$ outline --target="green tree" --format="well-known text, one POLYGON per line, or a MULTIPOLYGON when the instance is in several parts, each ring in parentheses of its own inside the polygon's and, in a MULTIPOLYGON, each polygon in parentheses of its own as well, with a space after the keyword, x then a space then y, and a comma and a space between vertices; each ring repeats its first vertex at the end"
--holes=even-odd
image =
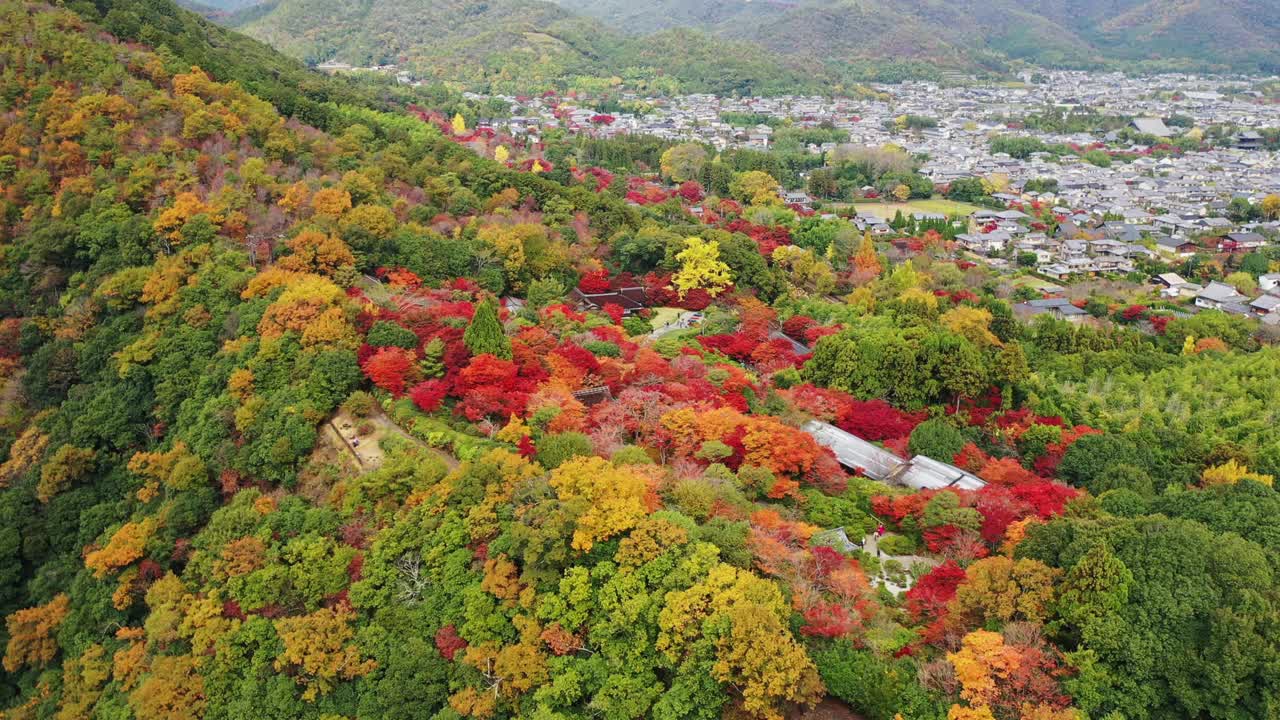
POLYGON ((919 424, 911 433, 908 446, 912 453, 926 456, 942 462, 950 463, 955 455, 960 452, 968 441, 960 431, 944 419, 934 418, 919 424))
POLYGON ((429 379, 442 377, 445 373, 444 361, 445 343, 441 338, 435 337, 423 347, 423 357, 418 366, 422 370, 423 376, 429 379))
POLYGON ((476 305, 473 317, 463 336, 464 343, 473 356, 485 354, 491 354, 503 359, 512 359, 512 350, 510 340, 506 336, 498 317, 496 305, 491 298, 487 297, 476 305))
POLYGON ((1058 620, 1055 625, 1078 644, 1080 638, 1091 637, 1101 630, 1100 625, 1116 617, 1128 602, 1130 588, 1134 581, 1134 576, 1121 560, 1113 555, 1104 542, 1098 542, 1070 568, 1060 586, 1054 607, 1058 620))
POLYGON ((660 166, 663 174, 673 182, 680 183, 690 180, 696 180, 701 174, 707 159, 706 150, 700 145, 696 143, 684 143, 671 147, 661 155, 660 166))

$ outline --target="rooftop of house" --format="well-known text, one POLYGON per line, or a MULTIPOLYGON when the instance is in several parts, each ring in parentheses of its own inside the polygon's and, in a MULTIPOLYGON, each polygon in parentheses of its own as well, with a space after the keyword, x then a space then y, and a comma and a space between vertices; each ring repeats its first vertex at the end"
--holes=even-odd
POLYGON ((1263 295, 1251 302, 1250 306, 1256 309, 1266 312, 1273 312, 1280 308, 1280 296, 1270 295, 1263 295))
POLYGON ((1133 119, 1132 124, 1135 129, 1142 133, 1147 134, 1154 135, 1158 137, 1171 137, 1174 133, 1165 124, 1163 119, 1154 117, 1139 117, 1133 119))
POLYGON ((1204 287, 1197 295, 1198 297, 1217 302, 1234 302, 1244 298, 1233 286, 1217 281, 1212 281, 1209 285, 1204 287))

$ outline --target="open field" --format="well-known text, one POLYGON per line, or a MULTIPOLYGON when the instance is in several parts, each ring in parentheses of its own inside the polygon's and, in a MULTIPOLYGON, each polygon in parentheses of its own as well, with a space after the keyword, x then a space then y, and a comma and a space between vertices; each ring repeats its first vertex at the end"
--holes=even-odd
POLYGON ((912 200, 905 203, 895 202, 868 202, 854 203, 853 207, 860 211, 891 219, 897 210, 902 210, 904 214, 914 212, 925 212, 966 217, 974 212, 984 208, 975 205, 938 198, 932 198, 923 200, 912 200))

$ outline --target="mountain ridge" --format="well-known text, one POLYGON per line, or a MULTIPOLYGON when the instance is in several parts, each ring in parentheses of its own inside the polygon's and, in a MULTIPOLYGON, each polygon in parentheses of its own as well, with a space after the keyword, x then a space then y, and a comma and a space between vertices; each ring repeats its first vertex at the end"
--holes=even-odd
POLYGON ((230 26, 312 64, 334 59, 360 66, 394 64, 405 66, 420 77, 431 80, 454 80, 490 86, 548 84, 565 77, 623 75, 640 82, 674 78, 691 88, 719 92, 755 91, 761 89, 754 77, 777 83, 775 90, 806 83, 803 70, 746 40, 716 39, 691 30, 670 28, 639 41, 594 20, 541 0, 444 0, 435 3, 418 0, 371 0, 353 5, 326 0, 280 0, 273 5, 247 9, 226 20, 230 26))
POLYGON ((793 3, 669 0, 634 3, 615 0, 555 0, 564 7, 642 33, 680 22, 716 35, 752 40, 785 54, 830 54, 828 50, 850 48, 848 28, 865 26, 863 57, 884 58, 903 51, 919 56, 901 38, 914 40, 927 58, 946 59, 930 50, 941 44, 960 56, 985 49, 1011 56, 1057 64, 1091 65, 1100 60, 1138 60, 1158 57, 1270 71, 1280 66, 1280 47, 1273 38, 1280 25, 1275 13, 1258 0, 1219 0, 1189 3, 1172 0, 1079 0, 964 0, 946 3, 924 0, 890 4, 840 0, 803 0, 793 3), (811 38, 825 32, 829 39, 810 52, 811 38))

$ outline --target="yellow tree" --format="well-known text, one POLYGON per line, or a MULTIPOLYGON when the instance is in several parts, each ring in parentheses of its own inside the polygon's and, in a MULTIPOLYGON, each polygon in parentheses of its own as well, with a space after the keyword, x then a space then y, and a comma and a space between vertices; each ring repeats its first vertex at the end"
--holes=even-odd
POLYGON ((576 457, 563 463, 552 472, 549 482, 563 502, 578 513, 572 541, 572 548, 585 552, 590 550, 595 543, 631 529, 647 514, 645 499, 648 487, 644 478, 626 466, 615 467, 601 457, 576 457))
POLYGON ((677 273, 673 276, 672 281, 682 297, 692 289, 704 289, 713 297, 719 294, 732 280, 729 267, 720 260, 719 244, 716 240, 708 241, 698 237, 688 237, 685 241, 685 248, 675 256, 681 265, 677 273))
POLYGON ((981 179, 982 186, 987 195, 1002 192, 1009 187, 1009 178, 1006 173, 989 173, 981 179))
POLYGON ((291 213, 296 212, 301 208, 307 204, 310 198, 310 190, 304 181, 297 181, 286 188, 277 203, 277 205, 286 211, 291 213))
POLYGON ((394 212, 389 207, 373 204, 362 204, 345 213, 340 222, 340 227, 343 233, 349 235, 354 232, 362 233, 375 238, 382 239, 388 237, 396 228, 398 222, 394 212))
POLYGON ((807 705, 815 704, 824 691, 815 667, 802 646, 797 644, 786 623, 790 611, 776 585, 745 570, 719 563, 712 566, 704 579, 686 590, 669 592, 659 618, 659 635, 656 647, 672 662, 678 662, 690 654, 710 649, 713 654, 712 677, 737 689, 741 693, 743 710, 757 718, 781 719, 779 708, 785 702, 807 705))
POLYGON ((461 135, 467 132, 467 128, 465 120, 460 113, 456 113, 452 119, 451 124, 452 130, 455 135, 461 135))
POLYGON ((11 445, 8 458, 0 466, 0 488, 7 487, 10 481, 28 471, 42 456, 49 443, 50 438, 40 430, 38 418, 33 418, 28 426, 11 445))
POLYGON ((860 274, 873 277, 879 275, 882 269, 880 261, 876 253, 875 247, 869 229, 864 234, 853 261, 855 271, 860 274))
POLYGON ((996 720, 989 706, 969 707, 957 704, 950 706, 946 720, 996 720))
POLYGON ((334 235, 311 230, 304 230, 285 244, 292 253, 283 257, 277 262, 278 266, 286 270, 307 273, 313 273, 333 278, 341 271, 354 271, 355 259, 349 247, 339 238, 334 235))
POLYGON ((36 488, 37 499, 42 503, 46 503, 58 494, 70 487, 75 481, 80 479, 91 470, 95 457, 95 452, 91 449, 78 448, 71 445, 62 445, 53 454, 41 469, 40 479, 36 488))
POLYGON ((990 330, 992 315, 988 310, 965 305, 961 305, 947 311, 939 318, 939 322, 953 333, 964 337, 980 347, 1002 346, 1001 340, 990 330))
POLYGON ((1203 472, 1201 478, 1202 484, 1206 486, 1234 484, 1243 480, 1251 480, 1271 487, 1275 481, 1273 476, 1250 471, 1248 467, 1234 459, 1230 459, 1224 463, 1206 468, 1203 472))
POLYGON ((898 296, 897 300, 903 311, 911 315, 927 319, 931 319, 937 316, 938 306, 937 296, 919 287, 912 287, 903 292, 898 296))
POLYGON ((769 174, 762 171, 748 171, 735 176, 731 182, 729 188, 730 193, 734 198, 746 203, 757 205, 779 204, 781 200, 778 195, 779 182, 769 174))
POLYGON ((59 649, 53 634, 70 612, 70 600, 66 594, 59 594, 46 604, 16 611, 5 619, 9 638, 3 662, 4 669, 12 674, 25 666, 42 667, 52 661, 59 649))
POLYGON ((959 586, 949 605, 950 616, 955 622, 980 624, 1016 620, 1042 622, 1048 617, 1048 607, 1054 596, 1054 582, 1061 573, 1060 569, 1052 568, 1037 560, 1027 558, 1016 560, 1003 556, 993 556, 975 562, 967 568, 965 581, 959 586))
POLYGON ((789 270, 791 283, 798 288, 820 294, 830 293, 836 286, 836 278, 830 264, 819 260, 811 250, 793 245, 780 245, 774 251, 771 257, 776 265, 789 270))
POLYGON ((157 657, 152 664, 150 673, 129 696, 129 703, 137 720, 181 720, 202 718, 206 705, 203 676, 197 671, 195 659, 188 655, 157 657))
POLYGON ((93 715, 93 708, 101 694, 103 687, 110 678, 112 664, 101 644, 91 644, 79 657, 66 661, 63 666, 63 690, 58 713, 54 716, 54 720, 79 720, 93 715))
MULTIPOLYGON (((290 282, 276 300, 268 306, 258 325, 258 332, 265 339, 277 338, 290 331, 299 333, 304 346, 329 345, 356 347, 358 338, 345 309, 347 303, 345 292, 329 280, 317 275, 302 275, 294 273, 284 273, 280 276, 290 282)), ((244 293, 262 290, 252 281, 244 293)))
POLYGON ((374 660, 361 660, 359 647, 354 643, 354 632, 349 623, 356 616, 348 607, 341 606, 330 609, 326 608, 304 616, 275 620, 275 627, 285 650, 273 663, 277 671, 292 669, 296 681, 305 688, 302 696, 304 700, 313 701, 320 695, 329 693, 339 680, 349 680, 366 674, 378 666, 374 660))
POLYGON ((670 148, 663 153, 660 159, 660 167, 663 174, 675 183, 680 183, 698 178, 707 159, 707 153, 701 145, 694 143, 684 143, 670 148))
POLYGON ((960 650, 947 654, 947 659, 955 669, 955 676, 961 687, 961 697, 975 708, 988 707, 996 698, 999 691, 998 681, 1011 675, 1018 665, 1016 650, 1006 645, 1002 636, 998 633, 985 630, 977 630, 967 634, 962 640, 960 650))
POLYGON ((94 571, 94 576, 100 579, 112 572, 130 564, 142 557, 146 545, 158 527, 158 520, 149 517, 141 521, 124 523, 112 536, 105 547, 89 551, 85 556, 85 566, 94 571))
POLYGON ((203 462, 198 456, 191 452, 185 442, 178 441, 168 452, 137 452, 130 460, 128 466, 130 471, 142 477, 175 490, 186 490, 201 484, 208 480, 207 469, 203 462))
POLYGON ((1280 195, 1272 193, 1263 198, 1260 204, 1260 210, 1265 218, 1273 220, 1280 219, 1280 195))
POLYGON ((181 240, 183 229, 188 221, 199 215, 204 215, 215 225, 221 224, 223 217, 213 207, 200 199, 195 193, 189 192, 178 193, 173 206, 163 211, 154 223, 154 229, 170 241, 175 242, 181 240))
POLYGON ((504 145, 499 145, 494 152, 494 160, 499 163, 506 164, 510 156, 510 153, 504 145))
POLYGON ((346 190, 339 188, 325 188, 316 192, 311 200, 312 207, 317 216, 335 220, 352 207, 352 200, 350 195, 346 190))

